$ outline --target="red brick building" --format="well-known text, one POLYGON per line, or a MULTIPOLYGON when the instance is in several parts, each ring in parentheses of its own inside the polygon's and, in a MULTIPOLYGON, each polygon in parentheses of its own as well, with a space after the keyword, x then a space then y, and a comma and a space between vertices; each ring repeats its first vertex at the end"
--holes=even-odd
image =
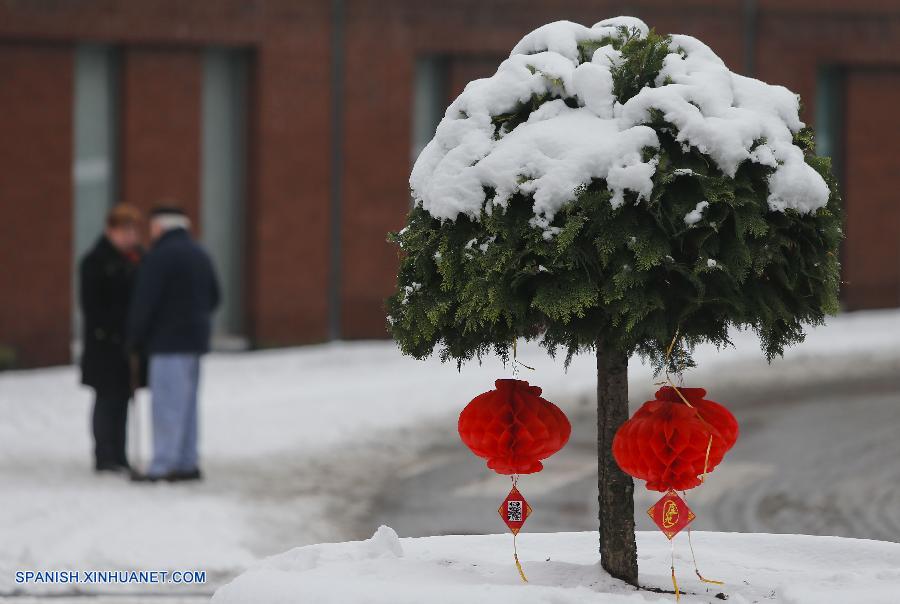
POLYGON ((819 130, 822 151, 834 156, 843 182, 847 211, 844 302, 851 309, 900 305, 900 29, 900 2, 868 0, 683 0, 555 0, 551 1, 389 0, 1 0, 0 9, 0 346, 15 351, 19 366, 69 362, 77 325, 73 289, 75 258, 97 237, 105 208, 119 198, 146 208, 161 199, 175 199, 186 205, 226 280, 229 303, 219 320, 219 330, 259 347, 385 335, 382 301, 392 288, 397 252, 385 243, 385 232, 400 227, 409 205, 407 175, 414 155, 430 135, 448 100, 470 79, 489 74, 524 33, 545 22, 564 18, 588 24, 619 13, 636 15, 661 32, 687 33, 702 38, 735 70, 784 85, 803 95, 805 120, 819 130))

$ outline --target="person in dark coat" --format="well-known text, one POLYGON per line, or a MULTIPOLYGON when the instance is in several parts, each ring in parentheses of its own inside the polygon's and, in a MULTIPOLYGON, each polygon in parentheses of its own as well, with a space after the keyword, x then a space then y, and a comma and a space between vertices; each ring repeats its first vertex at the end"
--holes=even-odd
POLYGON ((209 350, 212 314, 219 304, 220 290, 211 259, 201 246, 194 241, 189 232, 190 222, 182 210, 172 207, 158 207, 151 212, 150 226, 153 245, 145 257, 139 270, 133 303, 130 308, 127 331, 129 346, 134 349, 146 349, 149 356, 149 380, 152 397, 153 439, 153 459, 145 474, 132 474, 134 480, 151 482, 162 479, 173 481, 201 479, 197 447, 197 399, 201 355, 209 350))
POLYGON ((126 204, 117 204, 107 215, 105 232, 80 262, 80 303, 83 316, 83 352, 81 358, 82 383, 93 388, 96 394, 92 417, 92 425, 95 447, 95 469, 99 472, 121 472, 130 469, 126 454, 126 428, 128 404, 135 387, 141 386, 139 375, 135 375, 126 346, 126 319, 140 257, 140 233, 141 213, 135 208, 126 204))

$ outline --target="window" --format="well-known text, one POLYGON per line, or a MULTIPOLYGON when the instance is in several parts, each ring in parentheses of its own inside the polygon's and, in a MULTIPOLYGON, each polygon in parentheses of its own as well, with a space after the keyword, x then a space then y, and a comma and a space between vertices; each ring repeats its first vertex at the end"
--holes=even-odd
POLYGON ((243 50, 212 48, 205 51, 203 72, 202 127, 201 227, 203 242, 213 259, 222 286, 222 305, 216 316, 215 329, 218 347, 233 345, 243 346, 243 341, 235 337, 243 334, 243 290, 244 224, 246 179, 246 97, 248 58, 243 50))
POLYGON ((104 227, 105 216, 109 208, 115 203, 117 195, 117 168, 116 163, 118 131, 118 54, 114 48, 102 45, 86 44, 76 47, 74 59, 74 95, 73 118, 74 129, 73 168, 73 253, 74 267, 73 334, 75 342, 80 340, 81 318, 78 309, 78 287, 77 262, 93 246, 104 227))
POLYGON ((833 172, 838 180, 842 181, 843 170, 844 84, 844 70, 837 66, 826 66, 820 68, 817 75, 814 124, 816 133, 816 155, 825 156, 832 158, 833 172))
POLYGON ((424 148, 434 135, 437 126, 443 117, 448 101, 448 78, 447 61, 444 57, 432 55, 419 57, 415 61, 411 158, 413 163, 424 148))

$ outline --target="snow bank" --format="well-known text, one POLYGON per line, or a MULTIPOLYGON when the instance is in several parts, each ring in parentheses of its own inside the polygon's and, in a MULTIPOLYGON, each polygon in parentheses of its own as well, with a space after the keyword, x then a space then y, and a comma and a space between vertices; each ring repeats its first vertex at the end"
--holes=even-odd
MULTIPOLYGON (((490 602, 494 604, 560 604, 674 602, 674 596, 638 590, 610 578, 599 568, 595 533, 520 534, 518 550, 530 583, 522 585, 511 559, 511 535, 459 536, 399 539, 393 530, 383 526, 368 541, 306 546, 265 560, 217 591, 212 601, 219 604, 251 602, 269 604, 293 602, 359 604, 457 604, 461 602, 490 602)), ((715 595, 723 592, 731 603, 746 604, 765 600, 787 604, 846 604, 854 601, 869 604, 896 604, 900 586, 900 544, 829 537, 695 532, 692 539, 705 576, 725 581, 725 586, 707 586, 694 577, 686 537, 676 537, 676 567, 685 604, 716 601, 715 595)), ((669 590, 670 543, 659 533, 638 533, 641 584, 669 590)))
POLYGON ((741 162, 750 161, 775 168, 769 180, 769 208, 780 211, 790 208, 806 214, 826 205, 829 192, 826 183, 804 160, 802 150, 791 142, 794 133, 801 129, 798 97, 787 89, 732 73, 709 47, 690 36, 672 35, 671 50, 654 85, 622 103, 614 96, 612 70, 623 58, 609 43, 599 47, 587 62, 581 63, 579 44, 624 36, 621 27, 642 38, 649 32, 642 21, 627 16, 602 21, 590 28, 566 20, 548 24, 524 36, 492 77, 471 81, 447 110, 432 141, 423 149, 409 177, 413 196, 435 219, 454 220, 461 214, 478 220, 482 209, 490 213, 494 206, 504 207, 516 192, 533 196, 536 227, 546 227, 560 208, 572 198, 576 189, 598 178, 606 181, 615 208, 623 203, 626 190, 636 194, 638 201, 651 193, 658 158, 642 159, 642 152, 660 147, 656 132, 647 125, 651 109, 660 110, 677 129, 677 140, 710 156, 725 174, 734 175, 741 162), (544 94, 551 98, 511 131, 497 130, 492 118, 515 111, 522 104, 544 94), (494 191, 489 206, 486 188, 494 191))

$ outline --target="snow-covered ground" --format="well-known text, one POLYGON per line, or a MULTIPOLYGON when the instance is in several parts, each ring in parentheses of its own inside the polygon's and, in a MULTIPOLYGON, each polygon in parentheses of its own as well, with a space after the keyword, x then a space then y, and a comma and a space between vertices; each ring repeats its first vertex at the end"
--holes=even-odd
MULTIPOLYGON (((463 602, 490 602, 494 604, 617 604, 676 601, 674 595, 636 589, 610 578, 598 567, 595 533, 522 534, 517 548, 529 582, 523 586, 511 558, 511 535, 459 536, 398 539, 394 530, 383 526, 367 541, 301 547, 264 561, 215 593, 214 604, 287 604, 295 602, 314 604, 457 604, 463 602)), ((676 537, 675 564, 683 604, 707 603, 725 599, 734 604, 773 602, 785 604, 896 604, 900 590, 900 543, 809 536, 695 532, 691 537, 705 577, 725 581, 723 586, 702 584, 694 574, 685 534, 676 537)), ((659 532, 638 532, 641 585, 672 592, 670 543, 659 532)))
MULTIPOLYGON (((510 374, 494 357, 464 366, 461 372, 435 360, 420 362, 402 357, 390 341, 330 344, 289 350, 211 355, 205 362, 201 397, 202 453, 207 479, 202 485, 135 485, 113 477, 98 478, 91 472, 88 424, 91 392, 79 386, 77 369, 70 367, 0 373, 0 595, 72 592, 71 586, 15 585, 15 570, 173 569, 196 568, 207 571, 210 585, 190 587, 191 593, 205 594, 258 559, 299 545, 352 538, 366 525, 370 498, 399 466, 412 462, 430 435, 420 427, 441 422, 452 432, 452 418, 473 396, 492 387, 493 379, 510 374)), ((844 371, 851 374, 882 358, 900 358, 900 311, 846 314, 811 332, 807 342, 791 350, 777 365, 799 385, 814 378, 818 367, 833 368, 835 363, 817 363, 823 359, 847 359, 844 371)), ((566 405, 589 396, 595 384, 595 362, 590 356, 577 358, 566 373, 561 359, 551 360, 536 345, 520 346, 520 358, 536 371, 523 370, 523 377, 542 386, 547 397, 566 405)), ((763 379, 768 369, 752 334, 736 334, 735 349, 720 351, 708 347, 697 352, 698 376, 730 372, 747 381, 763 379)), ((646 391, 652 379, 650 370, 634 358, 631 365, 631 384, 646 391)), ((144 430, 148 429, 146 394, 140 395, 144 430)), ((140 590, 156 593, 165 588, 144 585, 140 590)))

